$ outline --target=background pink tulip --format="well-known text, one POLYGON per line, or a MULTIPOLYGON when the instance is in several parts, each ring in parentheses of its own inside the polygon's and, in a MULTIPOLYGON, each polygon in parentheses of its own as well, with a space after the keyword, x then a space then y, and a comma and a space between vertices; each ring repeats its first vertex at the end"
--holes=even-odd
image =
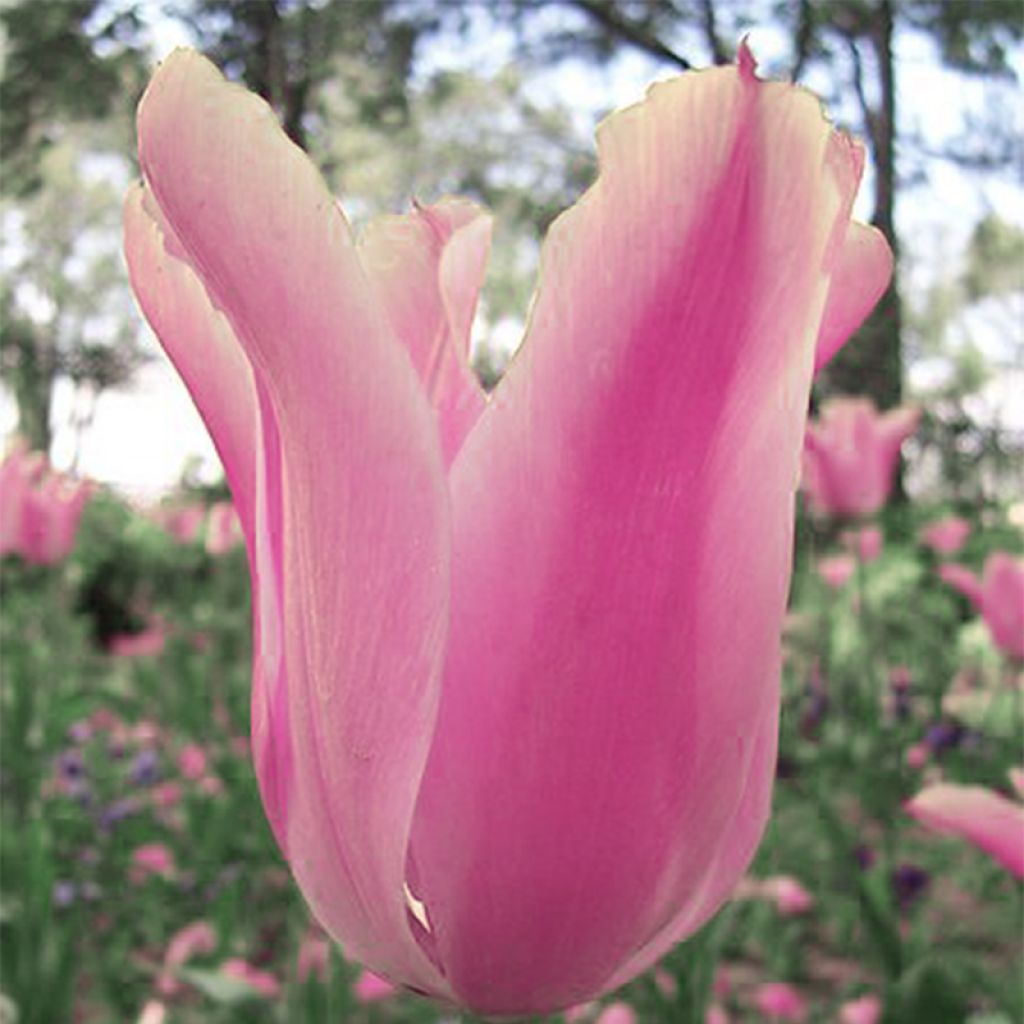
POLYGON ((1005 552, 993 552, 986 560, 981 580, 963 565, 947 564, 938 567, 941 578, 964 594, 981 614, 995 645, 1008 657, 1019 660, 1024 659, 1024 562, 1005 552))
POLYGON ((854 518, 871 515, 879 510, 888 499, 902 442, 916 429, 920 416, 919 410, 902 408, 879 414, 870 400, 865 398, 836 397, 823 404, 818 420, 808 425, 805 446, 802 484, 812 510, 821 515, 842 518, 854 518))
POLYGON ((252 965, 242 958, 230 958, 221 965, 220 971, 224 976, 241 981, 248 985, 260 995, 268 999, 275 999, 281 995, 281 986, 276 977, 268 972, 259 969, 252 965))
POLYGON ((773 901, 779 913, 784 916, 797 916, 806 913, 814 907, 814 899, 804 886, 794 877, 786 875, 779 875, 764 880, 762 884, 762 892, 769 899, 773 901))
POLYGON ((198 920, 184 927, 173 936, 165 952, 162 970, 158 976, 156 986, 159 993, 165 996, 172 996, 181 990, 182 984, 177 978, 175 972, 195 956, 212 953, 217 945, 216 935, 212 927, 207 921, 198 920))
POLYGON ((63 561, 72 551, 84 507, 93 490, 92 484, 87 481, 73 482, 65 476, 49 469, 44 455, 15 448, 0 466, 0 554, 17 553, 30 564, 51 565, 63 561))
POLYGON ((330 959, 329 941, 322 935, 314 933, 308 933, 301 941, 298 953, 296 967, 296 974, 299 982, 305 982, 313 973, 322 982, 327 982, 330 959))
POLYGON ((843 544, 863 563, 869 563, 876 560, 880 556, 884 541, 884 535, 878 527, 865 527, 854 531, 845 531, 842 536, 843 544))
POLYGON ((800 1024, 806 1019, 808 1010, 804 997, 791 985, 779 981, 760 985, 755 994, 755 1004, 760 1013, 771 1020, 785 1021, 800 1024))
POLYGON ((958 517, 949 517, 930 524, 921 530, 919 535, 922 543, 941 555, 949 555, 954 554, 961 549, 971 531, 971 526, 968 520, 958 517))
POLYGON ((608 1004, 601 1011, 596 1020, 595 1024, 636 1024, 638 1018, 636 1012, 629 1004, 620 1001, 608 1004))
POLYGON ((934 831, 963 838, 986 852, 1017 877, 1024 878, 1024 805, 983 787, 940 783, 926 788, 905 804, 905 810, 921 824, 934 831))
POLYGON ((839 590, 851 579, 856 570, 856 560, 851 556, 843 554, 830 556, 820 559, 817 565, 818 574, 828 587, 834 590, 839 590))
POLYGON ((877 1024, 881 1019, 883 1011, 883 1005, 880 999, 876 996, 869 994, 854 1000, 847 1001, 840 1006, 839 1015, 840 1024, 877 1024))
POLYGON ((466 370, 466 345, 486 256, 489 222, 473 205, 450 199, 390 220, 358 242, 314 169, 279 130, 269 109, 193 53, 176 52, 157 71, 139 109, 140 160, 147 184, 125 200, 126 251, 135 294, 194 396, 222 457, 251 558, 254 600, 253 756, 271 826, 315 915, 353 957, 392 979, 495 1015, 554 1011, 612 989, 649 966, 714 913, 751 860, 768 814, 776 748, 780 633, 791 561, 793 499, 813 363, 832 353, 884 289, 892 262, 882 236, 849 220, 864 157, 854 142, 832 131, 810 93, 757 79, 745 48, 738 68, 721 68, 654 86, 646 101, 607 120, 599 132, 600 175, 584 199, 551 228, 526 342, 488 403, 466 370))
POLYGON ((233 505, 229 502, 217 502, 210 507, 207 518, 207 528, 205 546, 208 553, 215 556, 226 553, 242 541, 241 525, 233 505))
POLYGON ((156 522, 177 542, 183 544, 189 544, 196 539, 202 526, 206 513, 205 506, 199 502, 191 502, 181 505, 164 507, 157 510, 154 517, 156 522))

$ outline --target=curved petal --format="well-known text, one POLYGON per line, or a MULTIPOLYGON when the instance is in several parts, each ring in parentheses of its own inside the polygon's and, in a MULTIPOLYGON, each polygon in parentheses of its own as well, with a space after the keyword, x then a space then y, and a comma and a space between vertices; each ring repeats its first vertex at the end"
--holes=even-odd
POLYGON ((395 334, 405 344, 439 422, 446 466, 450 464, 485 406, 485 397, 468 363, 471 326, 482 283, 490 242, 491 218, 468 200, 446 199, 429 207, 418 206, 408 215, 381 218, 371 224, 359 241, 359 256, 395 334))
POLYGON ((448 608, 449 518, 437 427, 414 371, 375 303, 343 217, 313 167, 285 137, 264 102, 225 81, 200 55, 177 50, 156 73, 139 108, 140 161, 157 201, 215 304, 222 309, 252 365, 262 424, 256 516, 257 564, 280 598, 281 633, 262 635, 260 657, 286 671, 287 735, 293 762, 284 824, 289 861, 305 896, 321 921, 346 944, 346 952, 386 975, 442 993, 446 987, 412 937, 403 891, 409 824, 435 718, 448 608))
POLYGON ((893 257, 885 237, 876 227, 851 221, 832 277, 815 353, 815 372, 826 365, 855 330, 862 324, 888 286, 893 267, 893 257))
POLYGON ((981 582, 974 572, 964 566, 954 563, 947 563, 939 566, 938 571, 940 578, 946 583, 952 586, 967 598, 979 612, 984 608, 984 589, 981 582))
POLYGON ((984 787, 941 783, 926 788, 905 804, 905 810, 921 824, 935 831, 964 838, 987 853, 1018 878, 1024 878, 1024 807, 984 787))
POLYGON ((554 226, 544 248, 541 285, 527 339, 451 469, 454 527, 452 628, 440 719, 415 819, 412 848, 438 956, 458 997, 481 1013, 523 1013, 577 1003, 610 983, 617 966, 647 944, 701 889, 751 782, 745 777, 775 695, 791 545, 793 502, 814 353, 835 253, 859 170, 854 146, 832 133, 810 93, 756 81, 746 65, 689 75, 653 88, 644 103, 613 116, 599 131, 600 179, 554 226))
POLYGON ((1024 659, 1024 564, 1007 552, 997 551, 987 557, 984 569, 984 590, 982 609, 984 619, 994 642, 999 649, 1012 658, 1019 660, 1024 659))

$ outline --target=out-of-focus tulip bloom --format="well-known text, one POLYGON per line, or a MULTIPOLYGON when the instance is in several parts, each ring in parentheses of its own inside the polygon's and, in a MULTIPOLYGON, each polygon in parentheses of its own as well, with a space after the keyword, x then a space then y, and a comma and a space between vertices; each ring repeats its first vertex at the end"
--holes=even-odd
POLYGON ((138 847, 132 853, 132 880, 138 883, 150 876, 157 876, 165 878, 171 878, 175 871, 175 862, 173 853, 164 843, 149 843, 138 847))
POLYGON ((869 563, 877 559, 881 553, 884 541, 884 535, 878 527, 865 527, 858 530, 844 531, 842 539, 846 547, 863 563, 869 563))
POLYGON ((165 1024, 167 1017, 167 1008, 165 1004, 158 1000, 148 1000, 144 1005, 136 1024, 165 1024))
POLYGON ((276 999, 281 993, 281 986, 276 977, 268 972, 259 969, 240 958, 231 958, 223 962, 220 968, 220 973, 227 977, 242 981, 248 985, 260 995, 268 999, 276 999))
POLYGON ((730 1024, 730 1018, 728 1013, 722 1005, 717 1003, 711 1003, 705 1011, 704 1024, 730 1024))
POLYGON ((901 444, 916 428, 920 414, 919 410, 903 408, 879 414, 871 401, 865 398, 836 397, 824 404, 817 422, 808 425, 805 446, 802 483, 812 510, 821 515, 842 518, 854 518, 872 515, 884 505, 890 493, 901 444))
POLYGON ((774 903, 779 913, 784 916, 798 916, 806 913, 814 907, 814 899, 802 884, 795 878, 785 875, 781 875, 765 879, 762 883, 762 894, 774 903))
POLYGON ((934 831, 963 838, 986 852, 1017 877, 1024 878, 1024 805, 983 787, 940 783, 926 788, 905 804, 905 810, 921 824, 934 831))
POLYGON ((394 985, 369 971, 363 971, 354 984, 352 990, 357 1000, 362 1003, 369 1003, 392 997, 398 992, 394 985))
POLYGON ((806 1019, 808 1010, 804 997, 791 985, 779 981, 760 985, 755 994, 755 1004, 759 1012, 771 1020, 780 1020, 800 1024, 806 1019))
POLYGON ((855 573, 856 569, 856 561, 851 555, 833 555, 819 560, 817 567, 819 575, 829 588, 836 590, 842 589, 855 573))
POLYGON ((919 536, 921 543, 930 548, 939 555, 952 555, 959 551, 963 546, 971 531, 971 525, 968 520, 958 517, 948 517, 930 524, 921 530, 919 536))
POLYGON ((31 564, 52 565, 64 560, 72 552, 84 507, 93 490, 89 481, 72 482, 67 476, 50 470, 44 455, 15 448, 0 466, 0 554, 16 553, 31 564))
POLYGON ((154 618, 149 626, 140 632, 115 634, 109 638, 107 645, 108 654, 118 657, 130 658, 158 656, 165 648, 168 630, 166 625, 162 620, 154 618))
POLYGON ((654 982, 662 996, 669 1000, 675 999, 678 993, 679 986, 676 977, 664 967, 659 966, 654 969, 653 976, 654 982))
POLYGON ((883 1009, 882 1001, 876 996, 870 994, 841 1004, 839 1011, 839 1018, 840 1024, 877 1024, 881 1020, 883 1009))
POLYGON ((212 953, 217 945, 216 935, 211 925, 206 921, 200 920, 191 923, 180 930, 173 936, 167 947, 161 972, 158 976, 156 986, 159 993, 165 996, 172 996, 181 990, 182 985, 177 978, 175 972, 195 956, 212 953))
POLYGON ((154 515, 154 519, 165 531, 170 536, 180 544, 189 544, 196 540, 206 515, 205 506, 198 501, 184 504, 159 508, 154 515))
POLYGON ((242 533, 237 513, 230 502, 219 502, 211 505, 208 516, 205 547, 208 553, 215 556, 224 554, 242 542, 242 533))
POLYGON ((931 748, 926 742, 920 742, 914 744, 907 749, 904 756, 905 764, 914 770, 918 770, 924 767, 928 762, 931 755, 931 748))
POLYGON ((126 252, 136 297, 195 398, 223 460, 251 560, 255 611, 253 753, 268 818, 311 908, 348 954, 387 978, 494 1016, 556 1011, 617 987, 649 966, 716 912, 753 855, 768 814, 776 748, 780 632, 788 586, 794 499, 811 373, 866 315, 889 279, 890 255, 880 234, 849 220, 864 154, 829 126, 809 92, 757 79, 745 47, 738 64, 655 85, 644 102, 608 119, 599 131, 600 176, 581 202, 554 224, 542 257, 542 282, 522 349, 488 402, 466 366, 470 328, 488 246, 490 219, 471 203, 449 199, 379 223, 356 243, 336 201, 262 101, 225 81, 203 57, 179 50, 157 72, 139 108, 140 161, 147 183, 126 198, 126 252))
POLYGON ((177 756, 177 762, 178 770, 184 778, 194 781, 199 779, 206 773, 208 766, 208 758, 206 752, 199 744, 189 743, 182 747, 177 756))
POLYGON ((943 581, 953 586, 967 597, 980 613, 996 646, 1005 654, 1013 659, 1024 660, 1024 562, 1005 552, 998 551, 990 554, 986 560, 981 579, 963 565, 947 564, 940 566, 938 571, 943 581))
POLYGON ((305 982, 311 975, 315 975, 321 982, 327 982, 330 959, 329 941, 322 935, 311 932, 303 937, 299 949, 297 958, 296 971, 298 982, 305 982))
POLYGON ((595 1024, 636 1024, 637 1017, 635 1010, 625 1002, 618 1001, 609 1004, 603 1008, 596 1019, 595 1024))

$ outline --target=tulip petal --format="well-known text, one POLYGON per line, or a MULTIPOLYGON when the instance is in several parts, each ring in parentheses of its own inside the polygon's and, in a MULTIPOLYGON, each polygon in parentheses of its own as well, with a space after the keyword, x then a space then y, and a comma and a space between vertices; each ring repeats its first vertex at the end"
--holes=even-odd
POLYGON ((941 783, 926 788, 905 804, 905 810, 921 824, 935 831, 964 838, 989 854, 1018 878, 1024 878, 1024 807, 984 787, 941 783))
POLYGON ((432 206, 418 207, 409 215, 382 218, 372 223, 359 241, 359 256, 395 334, 405 345, 439 421, 446 466, 450 464, 485 405, 484 395, 468 364, 471 325, 482 282, 490 242, 491 218, 468 200, 446 199, 432 206))
POLYGON ((417 809, 412 847, 437 954, 459 999, 483 1013, 523 1013, 576 1003, 608 984, 620 964, 655 939, 674 912, 698 894, 751 783, 747 771, 775 700, 791 546, 793 502, 813 360, 836 241, 843 238, 858 164, 854 147, 831 132, 812 96, 786 86, 758 83, 748 66, 692 74, 653 88, 645 102, 612 117, 599 132, 600 179, 552 228, 542 258, 542 282, 526 341, 451 469, 454 526, 452 627, 438 730, 417 809))
POLYGON ((938 573, 942 581, 952 586, 967 598, 979 612, 983 609, 985 596, 982 582, 973 571, 962 565, 954 563, 947 563, 939 566, 938 573))
POLYGON ((263 636, 257 657, 286 671, 287 722, 272 725, 286 735, 293 760, 284 827, 290 864, 313 911, 346 945, 346 953, 387 974, 442 994, 447 988, 416 942, 407 919, 404 885, 410 819, 434 723, 448 610, 449 518, 437 426, 416 375, 374 299, 343 216, 306 157, 288 141, 263 101, 225 82, 212 65, 196 54, 177 50, 156 73, 139 108, 140 159, 153 194, 215 305, 223 310, 253 369, 261 424, 255 521, 257 567, 279 599, 283 629, 263 636))
POLYGON ((826 365, 850 336, 864 321, 886 289, 892 274, 893 260, 891 251, 884 236, 877 228, 856 222, 851 222, 833 273, 815 353, 815 372, 826 365))

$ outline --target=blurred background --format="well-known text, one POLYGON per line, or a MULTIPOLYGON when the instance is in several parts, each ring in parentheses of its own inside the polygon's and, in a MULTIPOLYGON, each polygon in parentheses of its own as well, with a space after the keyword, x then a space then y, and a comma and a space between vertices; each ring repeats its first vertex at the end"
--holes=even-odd
POLYGON ((885 232, 899 261, 892 284, 869 321, 818 379, 811 405, 822 460, 856 436, 853 489, 876 457, 893 470, 875 495, 855 506, 805 476, 785 648, 782 722, 773 819, 751 872, 713 923, 620 992, 564 1016, 602 1024, 787 1021, 815 1024, 1017 1024, 1023 1020, 1024 841, 995 848, 974 810, 1024 829, 1020 767, 1024 762, 1024 139, 1022 4, 1014 0, 3 0, 0 5, 0 428, 8 456, 0 468, 2 713, 0 717, 0 1024, 459 1020, 349 963, 313 923, 266 826, 249 756, 250 614, 245 553, 218 460, 187 394, 136 310, 121 253, 121 197, 137 175, 133 112, 155 63, 177 46, 194 46, 274 106, 287 132, 318 164, 355 225, 454 192, 492 209, 497 229, 471 351, 476 374, 492 389, 520 340, 546 228, 594 178, 594 125, 612 109, 637 101, 652 81, 732 59, 746 35, 764 76, 797 80, 821 96, 834 120, 864 141, 868 166, 855 212, 885 232), (938 783, 969 788, 966 819, 916 799, 938 783), (896 419, 883 420, 841 398, 862 395, 896 419))
POLYGON ((55 462, 149 500, 184 480, 210 483, 219 475, 215 457, 188 399, 134 309, 119 252, 120 201, 128 182, 136 177, 132 114, 153 64, 177 45, 195 46, 274 105, 288 133, 313 156, 358 226, 381 211, 398 212, 450 192, 470 196, 495 211, 498 231, 474 341, 476 369, 492 383, 519 340, 546 225, 583 190, 594 174, 593 127, 606 112, 640 98, 647 83, 685 68, 732 61, 738 40, 748 34, 764 75, 800 80, 819 94, 838 123, 864 140, 870 164, 857 211, 885 231, 900 259, 898 277, 870 323, 824 377, 820 392, 865 393, 884 409, 909 398, 927 403, 930 415, 910 486, 927 491, 942 478, 966 496, 1019 485, 1024 423, 1021 326, 1024 289, 1024 196, 1021 189, 1021 6, 1013 0, 748 0, 499 0, 489 3, 441 3, 424 0, 130 2, 126 0, 14 0, 1 8, 2 179, 2 392, 0 430, 18 433, 55 462))

